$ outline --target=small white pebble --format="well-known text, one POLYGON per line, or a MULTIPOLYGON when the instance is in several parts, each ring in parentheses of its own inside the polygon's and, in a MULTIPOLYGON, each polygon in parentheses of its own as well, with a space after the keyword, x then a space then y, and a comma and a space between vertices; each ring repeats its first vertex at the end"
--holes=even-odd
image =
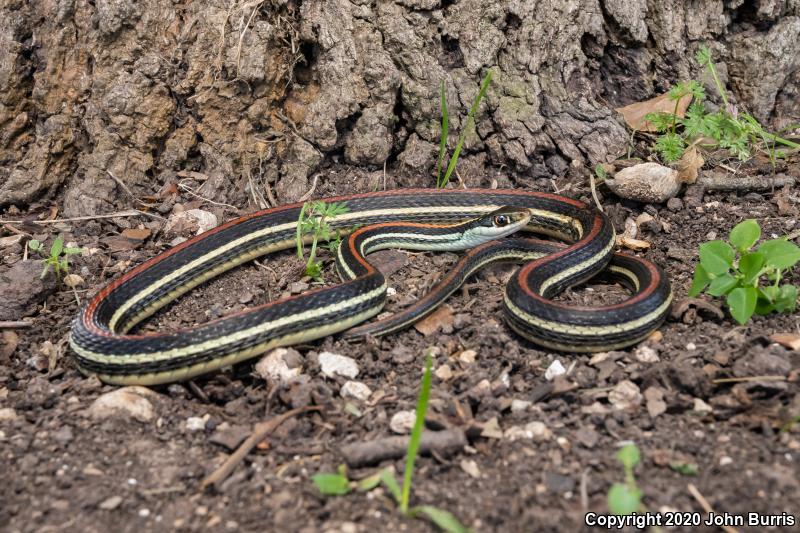
POLYGON ((553 380, 555 377, 566 374, 566 370, 562 364, 558 359, 555 359, 550 365, 545 372, 545 379, 549 381, 553 380))
POLYGON ((141 517, 145 518, 149 516, 150 514, 150 510, 146 508, 143 508, 138 511, 138 515, 141 517))
POLYGON ((370 388, 363 383, 355 381, 347 381, 341 386, 340 393, 343 398, 350 398, 365 402, 371 396, 372 392, 370 388))
POLYGON ((318 358, 322 373, 330 378, 336 374, 353 379, 359 374, 359 367, 354 359, 330 352, 321 352, 318 358))
POLYGON ((641 362, 646 363, 657 363, 660 359, 658 353, 655 349, 649 346, 645 345, 641 345, 636 349, 635 354, 636 359, 641 362))
POLYGON ((714 410, 712 407, 700 398, 695 398, 693 405, 693 411, 700 413, 710 413, 714 410))
POLYGON ((474 363, 477 355, 476 351, 472 350, 465 350, 460 353, 458 358, 460 362, 466 364, 470 364, 474 363))
POLYGON ((439 366, 434 373, 441 381, 446 381, 452 378, 453 374, 452 370, 447 364, 439 366))
POLYGON ((695 344, 696 343, 691 342, 686 345, 686 349, 690 351, 692 351, 696 349, 697 348, 695 344))
POLYGON ((386 291, 387 296, 393 296, 397 294, 397 293, 396 289, 392 287, 388 287, 386 291))
POLYGON ((517 399, 512 399, 510 407, 511 412, 521 412, 526 411, 530 407, 532 403, 530 401, 517 399))
POLYGON ((401 434, 406 434, 410 432, 414 425, 416 420, 416 413, 413 411, 399 411, 393 415, 390 421, 390 428, 394 433, 401 434))
POLYGON ((196 431, 201 431, 205 429, 207 417, 207 415, 203 417, 188 417, 185 424, 186 430, 191 432, 196 431))
POLYGON ((720 458, 719 462, 720 466, 725 466, 733 463, 733 459, 728 456, 724 456, 720 458))
POLYGON ((129 478, 127 481, 128 484, 132 486, 133 486, 137 485, 138 481, 134 478, 129 478))

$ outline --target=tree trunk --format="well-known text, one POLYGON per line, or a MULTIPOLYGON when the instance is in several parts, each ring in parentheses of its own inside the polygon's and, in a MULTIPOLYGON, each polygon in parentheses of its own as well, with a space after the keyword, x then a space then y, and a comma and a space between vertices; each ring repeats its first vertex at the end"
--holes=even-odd
MULTIPOLYGON (((310 188, 311 178, 326 166, 348 164, 377 171, 388 165, 395 185, 431 186, 440 132, 439 84, 444 80, 450 113, 450 148, 454 146, 482 77, 491 68, 495 77, 466 138, 460 169, 467 185, 485 185, 488 169, 507 169, 518 184, 612 158, 625 150, 629 135, 613 108, 663 93, 674 81, 704 77, 693 57, 700 44, 708 43, 736 103, 773 127, 800 120, 800 0, 699 0, 688 2, 673 0, 517 0, 253 0, 192 2, 169 0, 5 0, 0 8, 0 182, 0 206, 25 205, 62 196, 67 216, 109 212, 130 202, 117 179, 138 195, 154 195, 181 170, 194 170, 207 176, 197 194, 234 205, 262 204, 268 185, 281 203, 296 200, 310 188)), ((355 187, 366 190, 373 186, 362 180, 355 187)))

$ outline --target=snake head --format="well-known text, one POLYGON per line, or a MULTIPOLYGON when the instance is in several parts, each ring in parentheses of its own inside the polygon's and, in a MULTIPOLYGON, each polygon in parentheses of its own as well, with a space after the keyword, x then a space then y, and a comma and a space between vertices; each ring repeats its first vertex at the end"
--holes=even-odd
POLYGON ((480 240, 486 241, 503 237, 516 232, 523 228, 529 223, 531 216, 531 212, 526 208, 505 206, 475 219, 468 224, 467 232, 472 234, 476 238, 480 240))

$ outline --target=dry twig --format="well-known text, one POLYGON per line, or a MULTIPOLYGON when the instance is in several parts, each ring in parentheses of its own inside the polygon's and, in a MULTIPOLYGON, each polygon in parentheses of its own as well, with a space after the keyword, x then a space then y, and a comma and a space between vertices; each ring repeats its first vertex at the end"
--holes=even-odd
POLYGON ((252 449, 267 437, 281 425, 285 421, 295 416, 308 412, 321 410, 320 406, 307 406, 290 410, 269 420, 260 423, 256 425, 252 433, 223 464, 212 473, 203 479, 200 487, 204 489, 212 485, 218 487, 232 472, 236 467, 249 453, 252 449))
POLYGON ((33 325, 33 321, 17 320, 13 320, 9 321, 0 321, 0 329, 8 329, 27 328, 33 325))
MULTIPOLYGON (((341 452, 347 464, 352 467, 366 466, 379 463, 385 460, 402 458, 406 453, 410 437, 406 436, 397 436, 378 439, 373 441, 355 443, 343 446, 341 452)), ((466 433, 461 429, 451 429, 442 431, 426 431, 421 435, 420 452, 428 454, 437 453, 444 455, 448 455, 463 448, 467 444, 466 433)))
POLYGON ((57 219, 47 220, 0 220, 0 224, 22 224, 29 223, 41 225, 44 224, 52 224, 72 222, 85 221, 104 219, 123 218, 133 216, 145 216, 165 221, 164 217, 136 209, 131 209, 114 213, 102 215, 93 215, 77 217, 57 219))
MULTIPOLYGON (((701 506, 707 514, 714 512, 713 509, 709 503, 694 485, 690 483, 687 486, 687 488, 690 493, 701 506)), ((724 526, 719 526, 727 533, 738 533, 738 530, 732 527, 723 525, 724 526)))

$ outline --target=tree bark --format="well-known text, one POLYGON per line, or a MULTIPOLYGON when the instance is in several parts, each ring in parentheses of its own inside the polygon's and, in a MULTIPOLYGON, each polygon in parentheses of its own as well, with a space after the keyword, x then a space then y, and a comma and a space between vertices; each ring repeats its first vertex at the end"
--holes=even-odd
POLYGON ((168 0, 5 0, 0 11, 0 128, 0 207, 62 198, 67 217, 114 211, 129 201, 109 171, 137 194, 152 195, 186 168, 208 176, 198 193, 216 201, 239 205, 256 202, 268 184, 281 202, 296 200, 310 188, 311 178, 328 165, 347 164, 378 171, 386 164, 401 180, 392 184, 431 186, 440 130, 439 87, 444 79, 451 120, 450 147, 454 146, 482 77, 491 68, 495 77, 467 136, 460 166, 467 185, 486 185, 488 169, 511 170, 511 183, 562 174, 571 166, 603 162, 624 151, 629 135, 613 108, 663 93, 674 81, 704 77, 692 57, 700 45, 708 42, 737 104, 775 127, 800 120, 800 0, 707 0, 684 2, 677 0, 456 0, 253 0, 192 2, 168 0))

